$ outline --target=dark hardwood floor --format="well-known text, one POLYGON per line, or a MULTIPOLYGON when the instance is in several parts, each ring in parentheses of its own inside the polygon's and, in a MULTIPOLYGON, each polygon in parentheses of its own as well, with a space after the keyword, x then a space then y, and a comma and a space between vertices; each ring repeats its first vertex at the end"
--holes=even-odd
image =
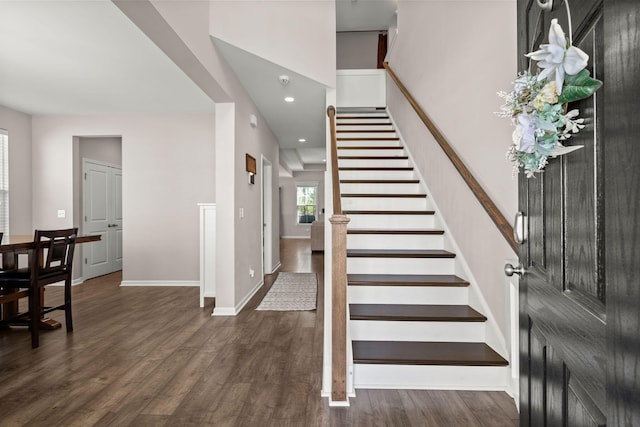
MULTIPOLYGON (((267 275, 263 288, 237 317, 210 317, 213 300, 203 309, 198 308, 198 289, 179 287, 118 287, 122 277, 117 273, 88 281, 73 288, 74 332, 68 335, 63 329, 42 332, 40 348, 31 350, 28 330, 0 330, 0 426, 325 426, 516 426, 518 417, 513 402, 504 392, 358 390, 349 408, 329 408, 326 400, 320 397, 322 369, 323 321, 323 254, 311 253, 309 240, 284 239, 281 246, 282 271, 317 272, 319 277, 318 310, 310 312, 274 312, 254 310, 275 278, 267 275)), ((46 292, 47 301, 60 298, 62 289, 49 287, 46 292)), ((52 317, 63 322, 63 312, 57 312, 52 317)))

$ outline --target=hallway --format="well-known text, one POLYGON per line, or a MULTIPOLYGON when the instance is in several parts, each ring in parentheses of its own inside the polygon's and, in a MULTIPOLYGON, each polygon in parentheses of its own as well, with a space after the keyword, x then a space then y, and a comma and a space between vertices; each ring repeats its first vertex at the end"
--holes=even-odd
MULTIPOLYGON (((326 399, 320 398, 322 364, 323 254, 310 252, 309 239, 282 239, 281 244, 282 271, 316 272, 319 278, 318 310, 314 312, 259 312, 254 310, 275 279, 276 274, 265 277, 266 284, 237 317, 210 317, 211 300, 204 310, 198 308, 198 288, 168 287, 120 287, 120 273, 96 278, 74 288, 74 333, 67 335, 62 329, 41 334, 41 347, 31 350, 28 330, 0 331, 0 426, 104 425, 123 426, 396 426, 517 426, 517 414, 512 400, 502 392, 359 390, 350 408, 328 408, 326 399)), ((47 299, 60 298, 62 288, 47 289, 47 299)), ((63 321, 60 311, 52 317, 63 321)))

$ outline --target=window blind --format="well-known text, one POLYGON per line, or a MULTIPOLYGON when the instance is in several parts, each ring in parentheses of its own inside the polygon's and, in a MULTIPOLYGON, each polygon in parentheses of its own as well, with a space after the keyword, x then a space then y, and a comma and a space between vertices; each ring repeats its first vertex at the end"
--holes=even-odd
POLYGON ((0 210, 0 231, 9 234, 9 180, 8 167, 9 169, 8 160, 8 133, 5 129, 0 129, 0 210))

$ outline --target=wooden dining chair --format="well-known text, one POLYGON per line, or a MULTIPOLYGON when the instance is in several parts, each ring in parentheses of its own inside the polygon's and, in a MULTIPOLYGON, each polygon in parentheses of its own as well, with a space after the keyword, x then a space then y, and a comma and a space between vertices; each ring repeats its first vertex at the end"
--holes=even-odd
POLYGON ((71 303, 71 289, 73 257, 78 228, 61 230, 35 230, 33 250, 29 254, 29 267, 10 271, 0 271, 0 287, 17 289, 18 292, 27 290, 29 299, 28 312, 20 313, 11 319, 3 319, 3 322, 16 323, 27 318, 31 334, 32 348, 39 347, 39 335, 40 321, 43 314, 56 310, 65 310, 65 321, 67 332, 73 331, 71 303), (64 282, 64 303, 56 306, 42 307, 41 291, 44 286, 58 282, 64 282))

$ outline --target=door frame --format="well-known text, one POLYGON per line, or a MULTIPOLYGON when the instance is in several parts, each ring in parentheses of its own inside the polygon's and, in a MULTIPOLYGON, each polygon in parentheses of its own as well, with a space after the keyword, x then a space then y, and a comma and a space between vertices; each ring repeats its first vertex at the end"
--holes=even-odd
POLYGON ((261 155, 261 168, 260 172, 262 177, 261 184, 261 232, 262 254, 262 275, 271 274, 273 265, 273 164, 263 155, 261 155))

